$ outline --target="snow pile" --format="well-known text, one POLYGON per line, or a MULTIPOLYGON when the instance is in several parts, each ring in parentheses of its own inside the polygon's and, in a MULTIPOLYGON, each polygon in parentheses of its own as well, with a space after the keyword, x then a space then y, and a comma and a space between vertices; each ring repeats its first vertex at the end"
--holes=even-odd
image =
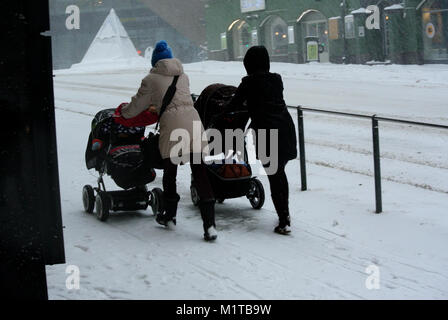
POLYGON ((111 10, 91 44, 80 64, 75 64, 70 68, 78 71, 112 69, 118 69, 138 67, 148 67, 148 61, 139 56, 135 47, 128 35, 125 29, 121 23, 114 9, 111 10))
POLYGON ((403 10, 404 8, 405 7, 401 4, 395 4, 391 6, 385 8, 384 10, 388 11, 391 10, 403 10))
POLYGON ((351 14, 369 14, 373 12, 369 10, 368 10, 365 8, 362 7, 358 9, 351 12, 351 14))

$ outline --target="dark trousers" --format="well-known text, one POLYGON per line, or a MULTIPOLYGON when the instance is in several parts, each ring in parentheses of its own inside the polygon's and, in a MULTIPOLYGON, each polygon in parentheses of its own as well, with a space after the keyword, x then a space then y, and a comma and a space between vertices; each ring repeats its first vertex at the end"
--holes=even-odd
POLYGON ((271 195, 276 211, 280 219, 285 218, 289 215, 289 187, 287 177, 285 171, 285 166, 281 166, 274 175, 268 175, 269 183, 270 183, 271 195))
MULTIPOLYGON (((190 162, 191 171, 199 194, 199 197, 203 202, 212 201, 214 200, 214 196, 212 190, 207 174, 206 169, 204 164, 194 164, 190 162)), ((164 193, 166 197, 173 198, 177 197, 177 184, 176 186, 177 170, 178 166, 172 163, 170 159, 164 159, 163 180, 163 185, 164 193)))

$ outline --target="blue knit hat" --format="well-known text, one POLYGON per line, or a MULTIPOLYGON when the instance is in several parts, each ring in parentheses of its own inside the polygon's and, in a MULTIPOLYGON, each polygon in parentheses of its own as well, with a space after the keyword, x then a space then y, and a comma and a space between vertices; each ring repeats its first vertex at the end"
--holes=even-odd
POLYGON ((172 51, 165 40, 162 40, 157 43, 155 49, 153 50, 152 59, 151 61, 152 63, 153 68, 157 62, 162 59, 166 59, 173 58, 172 51))

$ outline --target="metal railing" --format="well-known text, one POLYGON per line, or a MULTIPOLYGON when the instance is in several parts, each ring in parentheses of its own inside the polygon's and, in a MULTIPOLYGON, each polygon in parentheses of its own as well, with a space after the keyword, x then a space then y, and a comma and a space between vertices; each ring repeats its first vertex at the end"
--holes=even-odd
POLYGON ((304 121, 304 117, 303 115, 304 111, 308 112, 329 114, 337 116, 361 118, 366 119, 370 119, 372 124, 373 157, 374 167, 375 191, 376 209, 376 213, 380 213, 383 211, 382 202, 381 168, 380 157, 379 125, 379 121, 390 122, 441 129, 448 129, 447 125, 436 124, 398 119, 383 117, 379 117, 376 115, 366 115, 328 110, 310 108, 299 106, 298 107, 288 106, 290 108, 297 109, 298 117, 299 154, 301 173, 301 190, 306 192, 307 188, 306 161, 305 148, 304 121))

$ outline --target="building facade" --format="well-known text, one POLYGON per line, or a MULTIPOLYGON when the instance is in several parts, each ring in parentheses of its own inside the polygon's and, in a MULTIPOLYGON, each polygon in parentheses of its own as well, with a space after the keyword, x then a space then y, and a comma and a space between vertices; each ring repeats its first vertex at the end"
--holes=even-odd
POLYGON ((105 19, 113 7, 137 50, 143 55, 148 47, 153 47, 156 42, 162 39, 167 40, 173 50, 174 54, 184 62, 191 62, 198 61, 203 58, 202 54, 205 43, 204 6, 201 0, 192 0, 187 3, 182 0, 166 0, 162 1, 150 0, 50 0, 50 15, 53 58, 54 69, 67 68, 76 63, 80 62, 105 19), (67 11, 68 7, 73 5, 78 6, 80 15, 80 24, 79 29, 68 29, 65 22, 70 15, 67 11))
POLYGON ((205 11, 207 45, 209 59, 222 60, 241 60, 248 48, 253 45, 266 45, 273 61, 301 63, 312 61, 343 63, 361 63, 386 61, 403 64, 448 63, 448 0, 294 0, 208 0, 205 11))

